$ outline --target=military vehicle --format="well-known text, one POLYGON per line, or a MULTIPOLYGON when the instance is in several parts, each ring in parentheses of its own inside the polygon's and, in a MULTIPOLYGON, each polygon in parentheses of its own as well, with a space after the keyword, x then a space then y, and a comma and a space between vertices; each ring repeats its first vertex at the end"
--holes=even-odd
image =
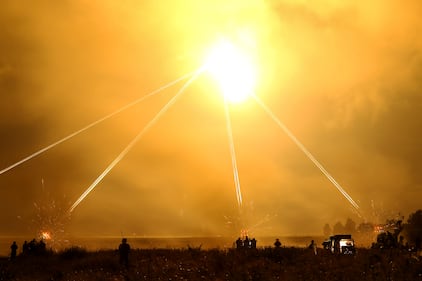
POLYGON ((356 253, 354 242, 351 235, 349 234, 338 234, 340 235, 335 235, 328 237, 330 238, 322 243, 322 244, 324 248, 325 249, 330 251, 331 253, 336 254, 352 255, 356 253))

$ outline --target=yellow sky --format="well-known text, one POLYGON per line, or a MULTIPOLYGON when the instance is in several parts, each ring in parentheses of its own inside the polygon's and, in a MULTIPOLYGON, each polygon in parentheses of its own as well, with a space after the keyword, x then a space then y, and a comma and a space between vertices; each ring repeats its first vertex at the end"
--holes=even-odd
MULTIPOLYGON (((373 1, 360 5, 352 1, 160 1, 57 1, 39 1, 0 3, 0 125, 0 168, 6 167, 39 149, 71 133, 171 81, 201 66, 210 47, 222 36, 237 44, 244 41, 257 66, 258 75, 256 93, 275 113, 359 204, 368 219, 375 220, 373 212, 406 214, 420 208, 421 186, 420 136, 421 118, 421 24, 419 18, 422 8, 420 1, 373 1)), ((226 217, 237 217, 238 213, 222 99, 219 87, 210 77, 203 75, 194 82, 180 98, 76 209, 66 231, 77 234, 117 234, 121 232, 151 235, 213 235, 233 233, 228 227, 226 217)), ((321 233, 323 224, 344 221, 348 217, 360 222, 347 201, 284 133, 252 99, 241 104, 230 106, 234 141, 244 202, 243 219, 249 226, 269 216, 270 220, 252 230, 256 235, 321 233)), ((71 205, 183 84, 178 84, 34 159, 0 176, 1 221, 11 225, 9 233, 26 233, 33 230, 28 224, 36 214, 32 202, 59 202, 64 209, 71 205)))

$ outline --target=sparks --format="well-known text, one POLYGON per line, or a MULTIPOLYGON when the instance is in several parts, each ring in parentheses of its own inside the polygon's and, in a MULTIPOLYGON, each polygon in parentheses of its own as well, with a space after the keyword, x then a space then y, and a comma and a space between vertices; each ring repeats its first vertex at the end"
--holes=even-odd
POLYGON ((41 231, 40 236, 41 239, 44 240, 51 240, 52 236, 51 238, 51 233, 48 231, 41 231))

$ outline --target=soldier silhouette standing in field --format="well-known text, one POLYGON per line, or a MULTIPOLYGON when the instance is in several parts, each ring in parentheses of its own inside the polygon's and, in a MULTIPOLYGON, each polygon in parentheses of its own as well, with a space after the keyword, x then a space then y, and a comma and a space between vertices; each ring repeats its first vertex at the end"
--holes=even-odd
POLYGON ((249 249, 250 247, 250 240, 248 236, 246 236, 243 242, 243 246, 245 249, 249 249))
POLYGON ((243 242, 240 237, 236 240, 235 244, 236 242, 236 247, 237 249, 241 249, 243 246, 243 242))
POLYGON ((274 241, 274 245, 276 248, 280 248, 281 247, 281 243, 278 238, 277 238, 275 242, 274 241))
POLYGON ((24 255, 24 256, 28 254, 29 246, 27 241, 25 240, 22 247, 22 255, 24 255))
POLYGON ((257 241, 255 238, 252 238, 250 241, 250 248, 252 249, 256 249, 257 241))
POLYGON ((119 246, 119 247, 120 263, 128 267, 129 263, 129 258, 130 246, 127 242, 127 239, 123 237, 122 242, 119 246))
POLYGON ((17 247, 16 241, 13 241, 12 245, 11 246, 11 251, 10 260, 14 260, 16 259, 18 246, 17 247))
POLYGON ((311 240, 311 242, 309 246, 307 247, 312 250, 313 250, 315 256, 316 254, 317 256, 317 247, 315 242, 313 241, 315 240, 311 240))

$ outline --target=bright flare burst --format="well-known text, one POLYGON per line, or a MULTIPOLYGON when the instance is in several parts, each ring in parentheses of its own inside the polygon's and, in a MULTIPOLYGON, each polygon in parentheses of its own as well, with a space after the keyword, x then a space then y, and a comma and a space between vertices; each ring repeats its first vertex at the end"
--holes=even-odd
POLYGON ((41 231, 40 236, 41 239, 46 240, 50 240, 52 238, 50 232, 46 231, 41 231))
POLYGON ((205 66, 206 70, 209 71, 219 84, 225 98, 228 102, 237 103, 246 100, 254 91, 256 80, 256 70, 250 56, 244 51, 235 47, 235 46, 228 41, 222 39, 210 52, 207 58, 205 66))

